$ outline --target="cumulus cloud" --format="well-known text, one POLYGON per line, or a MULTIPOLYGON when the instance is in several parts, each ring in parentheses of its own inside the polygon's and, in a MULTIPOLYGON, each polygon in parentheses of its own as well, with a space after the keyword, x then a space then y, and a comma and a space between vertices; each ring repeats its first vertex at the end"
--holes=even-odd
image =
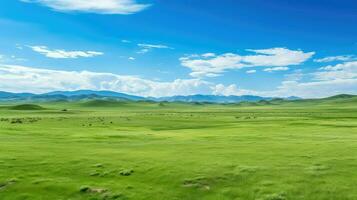
POLYGON ((258 55, 252 55, 244 56, 244 60, 243 62, 257 66, 281 66, 298 65, 304 62, 312 57, 315 53, 316 52, 308 52, 306 53, 300 50, 290 50, 286 48, 272 48, 270 49, 254 50, 250 49, 246 51, 248 51, 256 53, 258 55))
POLYGON ((211 92, 211 88, 212 84, 198 79, 178 79, 171 82, 161 82, 148 80, 133 76, 120 75, 109 73, 102 73, 86 71, 73 71, 53 70, 11 65, 0 65, 0 90, 14 92, 30 92, 41 93, 59 90, 78 90, 82 89, 99 90, 108 90, 143 96, 152 96, 156 97, 178 95, 207 94, 211 92))
POLYGON ((186 57, 182 57, 179 59, 182 65, 188 68, 192 71, 190 75, 194 77, 204 77, 204 76, 208 77, 217 76, 221 74, 226 70, 231 69, 237 69, 242 68, 245 66, 242 62, 242 56, 230 53, 226 53, 228 54, 225 54, 210 58, 203 57, 195 55, 190 56, 186 57))
POLYGON ((290 69, 287 67, 274 67, 272 68, 266 68, 262 71, 268 72, 281 71, 286 71, 290 69))
POLYGON ((84 12, 88 13, 107 14, 121 14, 125 15, 139 12, 149 7, 149 4, 140 4, 135 1, 137 0, 78 0, 21 0, 22 2, 31 3, 38 3, 45 6, 49 7, 57 11, 66 12, 84 12))
POLYGON ((226 85, 209 82, 199 79, 179 79, 165 82, 149 80, 134 76, 121 75, 110 73, 103 73, 87 71, 75 71, 53 70, 21 66, 0 64, 0 90, 14 92, 31 92, 40 93, 58 90, 77 90, 81 89, 100 90, 108 90, 143 96, 152 96, 157 97, 179 95, 208 94, 223 95, 254 95, 270 97, 280 97, 297 96, 305 98, 314 98, 325 97, 343 93, 357 94, 357 61, 342 63, 337 65, 324 67, 320 70, 309 74, 304 74, 299 70, 286 76, 285 80, 279 86, 274 89, 264 91, 241 88, 235 84, 226 85), (307 80, 304 76, 313 77, 307 80))
POLYGON ((56 49, 54 50, 50 50, 48 47, 44 46, 29 46, 32 50, 41 54, 49 58, 62 59, 85 57, 91 57, 103 55, 105 53, 94 51, 69 51, 56 49))
POLYGON ((338 79, 340 80, 318 81, 301 82, 295 81, 283 81, 280 86, 273 90, 263 91, 251 90, 240 88, 235 84, 230 85, 226 86, 219 84, 215 86, 214 94, 219 95, 253 95, 269 97, 283 97, 296 96, 304 98, 320 98, 327 97, 339 94, 357 94, 357 79, 338 79))
POLYGON ((272 49, 267 49, 255 50, 249 49, 246 51, 256 53, 252 55, 240 55, 232 53, 227 53, 220 55, 216 55, 211 53, 207 54, 199 55, 193 55, 179 58, 181 65, 188 68, 192 71, 190 75, 194 77, 208 77, 217 76, 223 73, 228 70, 245 68, 248 67, 284 67, 294 65, 298 65, 306 61, 312 57, 316 52, 308 52, 306 53, 300 50, 291 50, 284 48, 270 48, 272 49))
POLYGON ((321 72, 316 72, 313 74, 316 80, 333 80, 350 79, 357 78, 357 61, 353 61, 351 62, 347 62, 335 65, 336 66, 331 66, 331 65, 324 67, 320 68, 321 72))
POLYGON ((284 81, 280 87, 275 91, 269 93, 274 94, 277 96, 298 96, 306 98, 318 98, 331 96, 339 94, 357 94, 357 79, 334 79, 336 80, 316 81, 303 82, 291 81, 284 81))
POLYGON ((344 55, 340 56, 334 56, 317 59, 314 59, 314 62, 322 63, 326 62, 343 61, 349 61, 356 60, 357 58, 356 56, 350 55, 344 55))
POLYGON ((219 84, 215 86, 214 94, 227 95, 254 95, 272 97, 280 97, 297 96, 305 98, 318 98, 331 96, 339 94, 357 94, 357 61, 353 62, 348 62, 339 64, 332 66, 327 66, 320 69, 319 71, 308 74, 304 74, 299 70, 291 74, 287 75, 285 80, 275 89, 267 91, 248 90, 241 88, 234 84, 226 86, 219 84), (307 76, 312 77, 312 79, 303 81, 303 76, 307 76))

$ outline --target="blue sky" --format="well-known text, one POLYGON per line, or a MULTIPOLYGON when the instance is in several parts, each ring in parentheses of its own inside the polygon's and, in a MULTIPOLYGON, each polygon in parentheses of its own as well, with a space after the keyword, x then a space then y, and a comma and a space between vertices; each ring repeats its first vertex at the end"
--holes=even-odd
POLYGON ((272 0, 266 1, 254 0, 103 0, 99 2, 94 0, 2 0, 0 8, 0 90, 15 92, 32 92, 39 93, 57 90, 76 90, 80 89, 109 90, 144 96, 161 96, 203 94, 232 95, 295 96, 310 98, 330 96, 341 93, 357 94, 357 2, 352 0, 272 0))

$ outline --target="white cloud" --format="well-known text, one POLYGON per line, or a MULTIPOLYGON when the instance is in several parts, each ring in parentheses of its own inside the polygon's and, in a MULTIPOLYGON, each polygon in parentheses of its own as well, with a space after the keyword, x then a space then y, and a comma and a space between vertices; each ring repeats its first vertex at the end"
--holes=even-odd
POLYGON ((137 59, 133 57, 129 57, 128 59, 134 61, 132 60, 136 60, 137 59))
POLYGON ((100 90, 108 90, 143 96, 153 96, 157 97, 179 95, 205 94, 228 95, 255 95, 273 97, 280 97, 297 96, 305 98, 312 98, 325 97, 343 93, 357 94, 357 61, 355 62, 349 62, 333 66, 328 66, 319 71, 306 75, 314 77, 312 80, 304 80, 302 72, 298 70, 292 74, 287 75, 285 80, 275 89, 264 91, 253 90, 241 88, 234 84, 229 85, 217 84, 197 79, 179 79, 169 82, 154 81, 134 76, 121 75, 110 73, 104 73, 85 71, 75 71, 53 70, 11 65, 0 64, 0 90, 14 92, 31 92, 40 93, 58 90, 77 90, 81 89, 100 90))
POLYGON ((49 47, 43 46, 29 46, 32 50, 41 54, 45 56, 50 58, 63 59, 72 58, 87 57, 91 57, 103 55, 105 53, 94 51, 71 51, 61 50, 55 49, 57 50, 51 50, 47 48, 49 47))
POLYGON ((202 77, 206 76, 210 77, 219 75, 223 73, 227 70, 238 69, 249 67, 254 67, 258 66, 265 67, 283 67, 300 64, 311 58, 315 53, 313 52, 308 52, 306 53, 300 50, 291 50, 284 48, 270 48, 272 49, 253 50, 249 49, 246 51, 257 53, 253 55, 240 55, 231 53, 227 53, 220 55, 212 56, 211 52, 209 57, 201 55, 193 55, 180 58, 181 64, 182 65, 190 69, 191 69, 192 73, 190 75, 194 77, 202 77))
POLYGON ((102 14, 121 14, 125 15, 139 12, 149 7, 149 4, 140 4, 135 1, 137 0, 21 0, 22 2, 31 3, 38 3, 51 8, 57 11, 66 12, 82 12, 102 14))
POLYGON ((271 68, 267 68, 262 71, 268 72, 281 71, 286 71, 290 69, 287 67, 275 67, 271 68))
POLYGON ((339 94, 357 94, 357 79, 335 79, 337 80, 319 81, 300 82, 294 81, 287 81, 283 82, 281 86, 275 91, 269 93, 274 94, 277 96, 298 96, 306 98, 318 98, 331 96, 339 94))
POLYGON ((318 80, 333 80, 348 79, 352 79, 357 78, 357 61, 352 61, 354 62, 347 62, 333 66, 328 66, 320 68, 321 70, 325 70, 324 71, 318 72, 313 73, 315 79, 318 80))
POLYGON ((127 40, 121 40, 122 43, 131 43, 131 41, 127 40))
POLYGON ((215 95, 220 95, 227 96, 234 95, 239 96, 248 94, 247 91, 239 89, 237 86, 238 85, 233 84, 226 86, 222 84, 218 84, 213 87, 213 92, 211 92, 215 95))
POLYGON ((222 74, 225 70, 232 69, 237 69, 242 68, 245 66, 242 62, 242 56, 241 56, 234 54, 229 53, 221 55, 211 58, 207 58, 197 57, 197 55, 196 55, 185 57, 180 58, 181 64, 182 65, 192 70, 192 72, 189 74, 194 77, 202 77, 206 76, 211 77, 214 75, 218 75, 222 74))
POLYGON ((252 50, 253 49, 246 50, 255 53, 259 55, 252 55, 244 56, 244 58, 243 62, 244 62, 257 66, 281 66, 298 65, 304 62, 312 57, 315 53, 316 52, 310 52, 306 53, 300 50, 291 50, 284 48, 270 48, 272 49, 252 50))
POLYGON ((138 46, 143 48, 150 49, 154 48, 161 49, 166 49, 171 48, 165 45, 157 44, 138 44, 138 46))
POLYGON ((137 43, 138 47, 142 48, 136 53, 143 54, 147 53, 153 49, 174 49, 166 45, 158 44, 148 44, 140 43, 142 44, 138 44, 137 43))
POLYGON ((252 74, 258 72, 255 70, 249 70, 245 72, 248 74, 252 74))
POLYGON ((293 73, 287 74, 283 76, 285 76, 284 80, 287 81, 299 81, 303 79, 305 75, 302 71, 301 69, 296 69, 298 70, 294 70, 293 73))
POLYGON ((27 61, 27 59, 16 57, 18 56, 12 55, 10 57, 11 62, 12 61, 17 61, 22 62, 27 61))
POLYGON ((200 56, 208 58, 209 57, 214 57, 217 55, 213 53, 207 53, 203 54, 200 56))
POLYGON ((109 73, 101 73, 86 71, 73 71, 53 70, 11 65, 0 65, 0 90, 14 92, 31 92, 40 93, 58 90, 77 90, 81 89, 100 90, 108 90, 143 96, 153 96, 157 97, 164 96, 202 94, 207 94, 211 92, 211 83, 196 79, 178 79, 171 82, 160 82, 148 80, 133 76, 120 75, 109 73))
POLYGON ((226 86, 219 84, 215 86, 215 90, 212 92, 217 95, 253 95, 269 97, 283 97, 296 96, 304 98, 320 98, 327 97, 339 94, 357 94, 357 79, 339 79, 341 80, 319 81, 304 82, 292 81, 284 81, 280 86, 273 90, 265 91, 250 90, 239 88, 234 84, 226 86))
POLYGON ((19 44, 16 44, 15 47, 20 50, 23 50, 23 46, 19 44))
POLYGON ((280 97, 297 96, 305 98, 318 98, 331 96, 339 94, 357 94, 357 61, 353 62, 348 62, 340 64, 333 66, 328 66, 320 69, 324 71, 315 72, 310 74, 305 74, 308 76, 312 76, 313 79, 308 81, 302 81, 304 74, 299 70, 293 73, 286 76, 286 80, 282 82, 280 86, 273 90, 265 91, 248 90, 240 88, 235 84, 226 86, 220 84, 216 86, 214 93, 224 95, 254 95, 272 97, 280 97))
POLYGON ((314 59, 314 62, 318 62, 320 63, 327 62, 342 61, 349 61, 356 60, 357 58, 357 57, 356 57, 352 55, 344 55, 340 56, 335 56, 327 57, 319 59, 314 59))
POLYGON ((151 50, 147 49, 143 48, 144 49, 141 49, 136 53, 140 54, 144 54, 149 52, 151 50))
POLYGON ((15 63, 27 61, 27 59, 21 58, 14 55, 9 56, 7 55, 1 55, 0 53, 0 63, 15 63))

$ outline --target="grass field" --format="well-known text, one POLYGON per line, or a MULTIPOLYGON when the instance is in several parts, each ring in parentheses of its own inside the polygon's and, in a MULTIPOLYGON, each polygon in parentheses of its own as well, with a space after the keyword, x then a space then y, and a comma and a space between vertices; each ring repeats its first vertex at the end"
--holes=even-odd
POLYGON ((357 98, 345 98, 341 97, 322 100, 248 103, 223 105, 205 104, 94 101, 82 102, 57 102, 28 105, 3 104, 0 108, 0 200, 25 199, 47 200, 68 199, 122 199, 145 200, 149 199, 172 200, 218 200, 222 199, 247 200, 285 200, 289 199, 328 200, 338 200, 357 199, 357 98))

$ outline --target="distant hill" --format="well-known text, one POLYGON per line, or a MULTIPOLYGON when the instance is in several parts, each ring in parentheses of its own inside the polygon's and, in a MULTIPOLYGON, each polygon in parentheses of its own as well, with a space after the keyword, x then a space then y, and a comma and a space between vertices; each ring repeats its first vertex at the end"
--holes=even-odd
POLYGON ((43 110, 44 108, 38 105, 30 104, 24 104, 22 105, 18 105, 10 107, 10 109, 15 110, 43 110))
POLYGON ((343 94, 338 95, 332 96, 324 99, 329 100, 343 99, 347 99, 357 97, 357 95, 343 94))
POLYGON ((135 101, 144 100, 146 99, 143 97, 125 94, 123 93, 119 93, 111 91, 102 91, 84 90, 79 90, 77 91, 58 91, 42 94, 45 95, 49 96, 58 95, 62 95, 67 97, 80 96, 84 97, 89 96, 108 97, 121 98, 135 101))
POLYGON ((76 91, 57 91, 48 93, 40 94, 22 93, 18 93, 0 92, 0 101, 33 101, 37 102, 46 101, 68 101, 89 100, 107 100, 114 99, 112 100, 133 101, 137 101, 146 100, 146 98, 127 94, 108 91, 103 91, 81 90, 76 91))
POLYGON ((33 96, 34 96, 34 94, 28 93, 16 93, 4 92, 0 91, 0 99, 4 99, 7 98, 5 99, 18 98, 27 98, 33 96))
MULTIPOLYGON (((157 98, 151 97, 143 97, 110 91, 76 90, 78 91, 56 91, 42 94, 20 93, 0 92, 0 101, 16 101, 33 102, 56 101, 68 101, 93 100, 134 101, 145 101, 168 102, 186 102, 209 103, 232 103, 249 102, 270 101, 274 99, 273 97, 263 97, 250 95, 236 96, 205 95, 174 96, 157 98)), ((281 100, 297 100, 302 98, 296 97, 289 97, 281 100)))
POLYGON ((274 98, 267 97, 253 96, 249 95, 237 96, 229 96, 209 95, 190 95, 188 96, 175 96, 169 97, 155 98, 151 98, 151 100, 157 101, 178 102, 198 102, 219 103, 237 103, 245 101, 250 102, 257 102, 263 100, 270 100, 274 98))
POLYGON ((127 102, 123 101, 106 100, 92 100, 88 101, 81 103, 81 106, 88 107, 114 107, 126 105, 127 102))

